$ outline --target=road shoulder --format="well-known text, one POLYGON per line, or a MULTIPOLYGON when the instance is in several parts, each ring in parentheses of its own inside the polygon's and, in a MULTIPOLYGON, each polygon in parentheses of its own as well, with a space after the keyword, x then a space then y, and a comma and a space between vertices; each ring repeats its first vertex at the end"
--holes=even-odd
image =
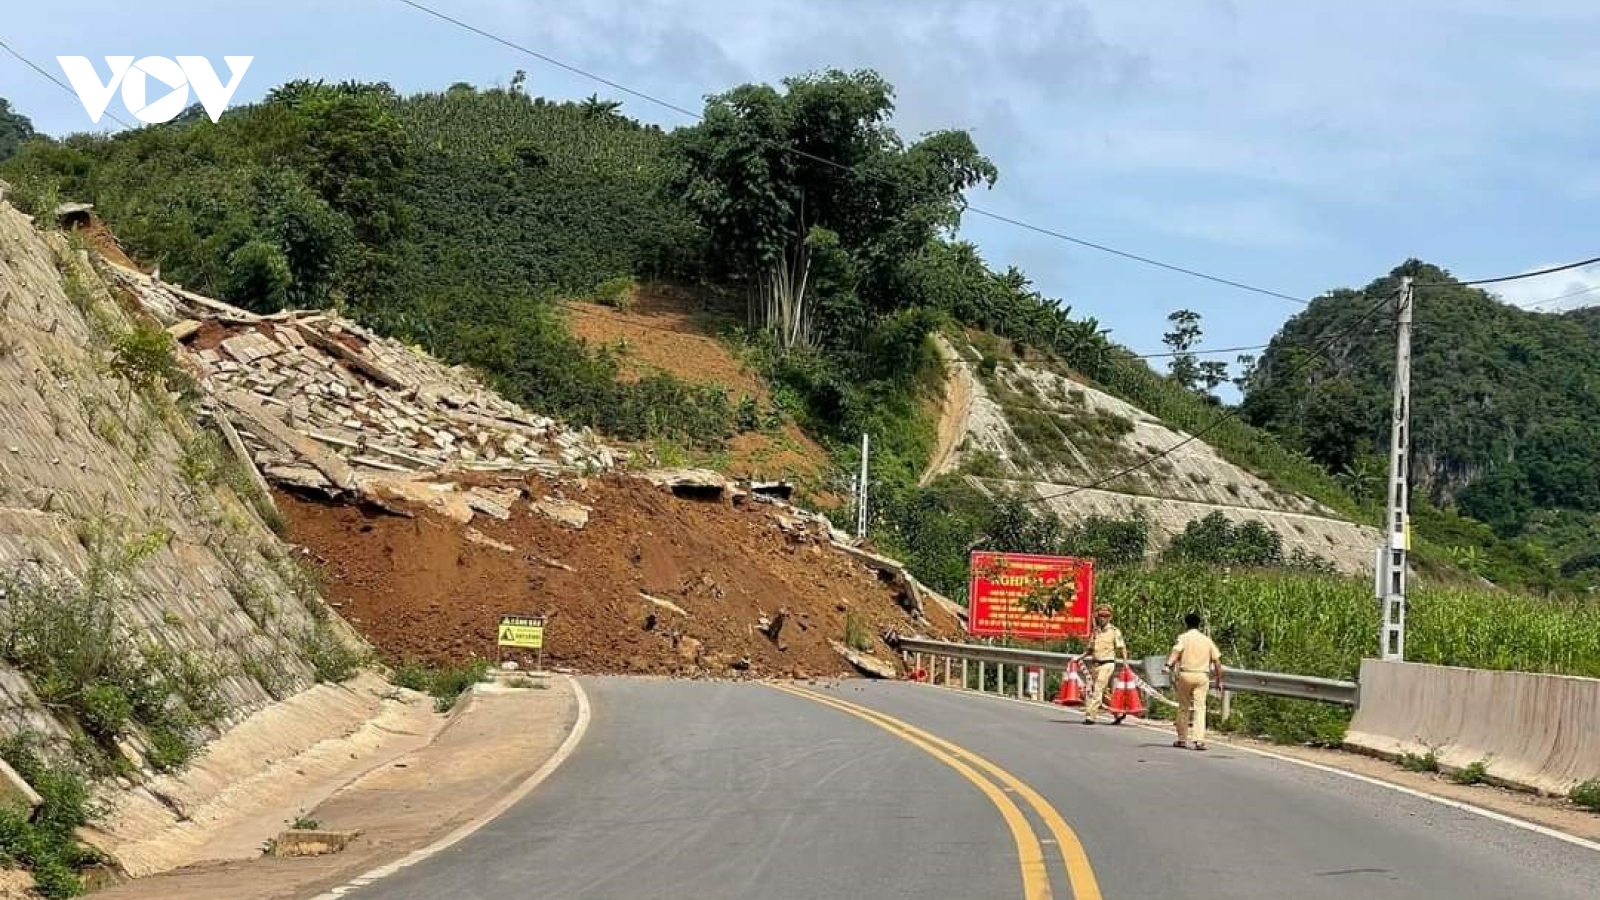
MULTIPOLYGON (((577 683, 563 675, 541 680, 542 688, 520 688, 494 684, 478 685, 433 742, 367 772, 306 813, 323 830, 361 832, 342 852, 316 857, 290 858, 261 857, 201 864, 126 883, 97 894, 113 900, 203 900, 223 896, 240 900, 307 900, 353 882, 366 882, 392 868, 421 857, 479 827, 525 793, 572 749, 587 718, 587 704, 577 683)), ((284 817, 293 818, 298 811, 287 810, 284 817)))
MULTIPOLYGON (((1340 749, 1278 744, 1237 735, 1212 731, 1207 742, 1215 747, 1227 746, 1285 760, 1324 768, 1338 773, 1378 782, 1396 789, 1480 809, 1592 843, 1600 843, 1600 816, 1577 807, 1562 798, 1548 797, 1488 784, 1462 785, 1442 773, 1412 772, 1393 762, 1362 753, 1340 749)), ((1172 723, 1159 720, 1139 720, 1141 727, 1172 733, 1172 723)))

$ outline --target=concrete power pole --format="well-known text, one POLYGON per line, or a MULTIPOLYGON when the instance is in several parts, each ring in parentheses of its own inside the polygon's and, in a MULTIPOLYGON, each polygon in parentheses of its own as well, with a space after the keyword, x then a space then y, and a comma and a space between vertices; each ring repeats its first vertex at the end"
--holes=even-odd
POLYGON ((1382 556, 1380 594, 1384 609, 1381 639, 1381 658, 1388 661, 1404 661, 1407 559, 1409 548, 1408 460, 1409 448, 1411 337, 1413 306, 1413 278, 1404 276, 1396 306, 1397 350, 1394 386, 1390 477, 1386 526, 1386 546, 1380 550, 1382 556))
POLYGON ((857 512, 857 539, 866 537, 868 521, 867 509, 868 483, 868 464, 869 442, 868 435, 864 432, 862 436, 861 463, 858 481, 857 512))

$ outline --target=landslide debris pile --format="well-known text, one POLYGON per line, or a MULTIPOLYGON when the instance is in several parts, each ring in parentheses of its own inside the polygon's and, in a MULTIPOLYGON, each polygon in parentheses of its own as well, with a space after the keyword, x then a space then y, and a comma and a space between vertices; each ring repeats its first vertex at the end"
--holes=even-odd
POLYGON ((885 634, 956 635, 959 609, 916 583, 898 564, 858 550, 825 521, 785 503, 785 485, 737 485, 709 472, 664 472, 637 479, 614 472, 623 455, 586 430, 576 431, 507 402, 466 372, 327 312, 251 313, 110 263, 114 279, 175 337, 205 396, 202 406, 289 521, 289 538, 315 554, 332 605, 391 662, 447 665, 500 656, 494 637, 500 614, 552 613, 544 662, 589 672, 748 677, 849 673, 892 676, 897 668, 885 634))
POLYGON ((271 479, 339 498, 367 492, 376 474, 468 470, 529 470, 552 475, 565 471, 605 470, 615 465, 616 455, 587 431, 576 432, 528 412, 483 387, 466 371, 445 366, 420 350, 374 334, 336 315, 297 311, 261 316, 167 285, 134 270, 111 265, 112 274, 185 345, 199 377, 223 417, 238 430, 262 472, 271 479))
MULTIPOLYGON (((478 657, 497 658, 496 627, 500 614, 550 615, 545 635, 545 664, 586 672, 722 677, 802 677, 846 673, 893 674, 895 655, 883 639, 886 633, 956 636, 961 627, 950 605, 907 577, 897 564, 837 543, 825 521, 706 473, 663 474, 649 480, 615 473, 599 478, 550 479, 536 475, 468 478, 481 490, 495 490, 504 499, 504 516, 475 515, 469 525, 435 510, 417 509, 410 518, 374 508, 281 496, 293 540, 309 548, 323 568, 325 591, 347 619, 393 661, 448 665, 478 657)), ((533 654, 517 650, 519 661, 533 662, 533 654)))

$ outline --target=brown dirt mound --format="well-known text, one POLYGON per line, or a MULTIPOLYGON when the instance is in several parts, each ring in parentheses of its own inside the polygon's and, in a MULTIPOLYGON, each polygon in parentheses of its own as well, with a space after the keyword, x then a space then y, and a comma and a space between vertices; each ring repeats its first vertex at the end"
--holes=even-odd
POLYGON ((930 608, 931 627, 916 629, 897 601, 896 590, 862 565, 817 539, 784 533, 770 505, 683 500, 642 480, 610 475, 600 480, 564 484, 536 479, 499 485, 523 488, 527 496, 516 502, 510 522, 479 515, 467 527, 424 510, 412 518, 279 495, 294 541, 309 548, 321 561, 326 595, 391 663, 413 659, 436 664, 497 657, 496 627, 500 614, 553 613, 546 630, 545 664, 594 673, 800 677, 853 672, 828 643, 845 640, 847 611, 881 659, 894 656, 880 638, 885 627, 954 637, 961 626, 942 609, 930 608), (576 531, 531 510, 530 501, 558 494, 592 508, 586 527, 576 531), (760 618, 776 616, 781 607, 789 612, 779 645, 758 630, 760 618), (686 616, 641 598, 641 592, 681 608, 686 616), (467 538, 471 529, 512 551, 467 538))
MULTIPOLYGON (((574 335, 597 347, 626 348, 620 355, 623 379, 633 381, 659 371, 696 383, 721 385, 735 405, 748 395, 766 408, 771 404, 770 392, 759 374, 738 360, 721 341, 706 331, 693 295, 661 285, 642 285, 627 311, 581 302, 566 302, 567 324, 574 335)), ((790 478, 811 482, 813 489, 828 470, 827 453, 795 424, 787 422, 777 434, 744 433, 729 442, 726 460, 717 460, 712 466, 734 477, 765 478, 790 478)))

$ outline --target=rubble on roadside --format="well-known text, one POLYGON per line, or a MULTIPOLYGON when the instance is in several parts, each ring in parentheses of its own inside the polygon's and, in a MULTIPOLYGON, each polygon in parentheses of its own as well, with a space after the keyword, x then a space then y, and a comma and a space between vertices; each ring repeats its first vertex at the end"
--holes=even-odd
MULTIPOLYGON (((257 469, 270 481, 336 498, 366 494, 370 485, 384 484, 392 492, 395 480, 381 475, 427 475, 469 472, 533 472, 547 477, 602 472, 615 468, 621 456, 587 429, 575 430, 528 411, 494 393, 461 367, 449 367, 416 348, 378 335, 331 312, 290 311, 260 316, 114 265, 108 267, 112 277, 158 319, 183 346, 211 400, 210 413, 235 428, 257 469)), ((472 511, 499 517, 506 505, 478 492, 466 498, 472 511)))

